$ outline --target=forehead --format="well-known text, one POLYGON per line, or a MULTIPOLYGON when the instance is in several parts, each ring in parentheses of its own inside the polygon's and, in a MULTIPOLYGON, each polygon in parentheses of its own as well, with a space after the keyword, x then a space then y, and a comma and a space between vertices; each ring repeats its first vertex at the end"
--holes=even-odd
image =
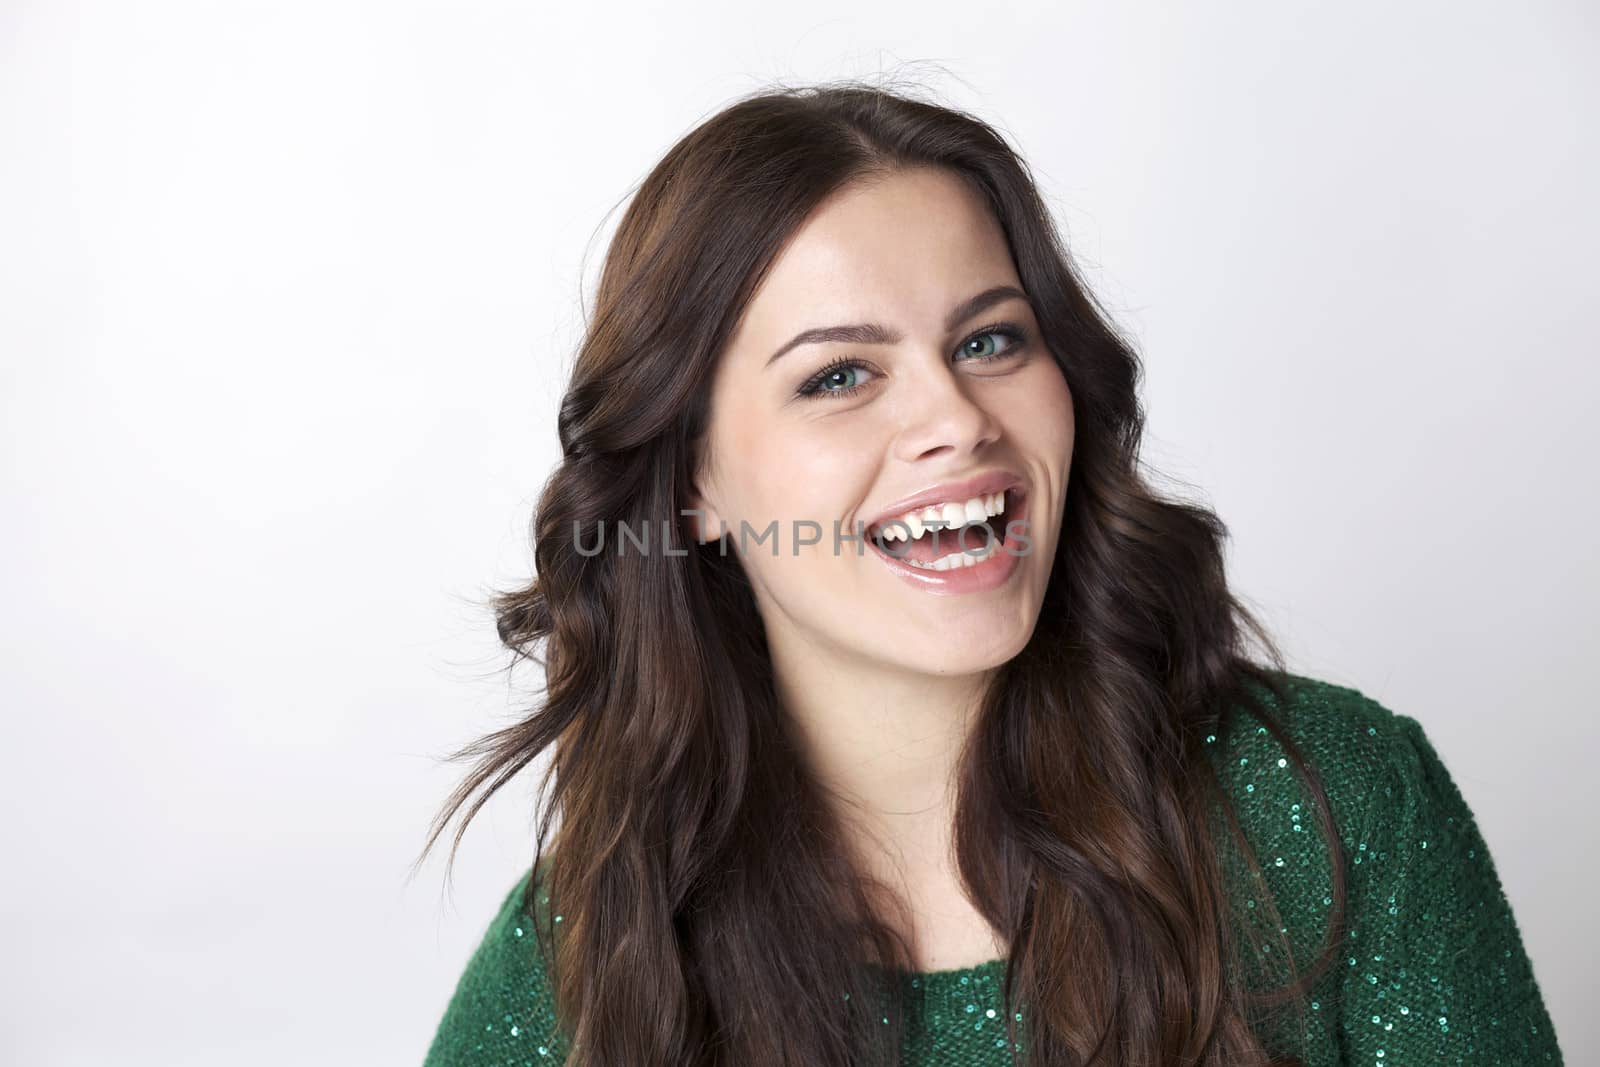
POLYGON ((799 330, 848 322, 877 321, 919 337, 940 329, 949 310, 977 290, 1002 283, 1019 284, 1004 233, 981 196, 954 173, 931 168, 917 168, 848 187, 824 202, 790 239, 751 300, 733 342, 737 349, 766 349, 781 343, 799 330))

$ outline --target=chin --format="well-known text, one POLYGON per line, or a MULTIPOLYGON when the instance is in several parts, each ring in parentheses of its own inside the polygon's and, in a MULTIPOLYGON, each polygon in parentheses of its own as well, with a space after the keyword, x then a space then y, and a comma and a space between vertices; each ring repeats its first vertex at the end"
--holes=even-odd
POLYGON ((925 673, 945 676, 975 674, 994 669, 1010 661, 1025 648, 1033 629, 1031 624, 1025 629, 1008 627, 1008 633, 998 635, 991 628, 981 637, 943 642, 935 655, 918 657, 918 662, 911 665, 925 673))

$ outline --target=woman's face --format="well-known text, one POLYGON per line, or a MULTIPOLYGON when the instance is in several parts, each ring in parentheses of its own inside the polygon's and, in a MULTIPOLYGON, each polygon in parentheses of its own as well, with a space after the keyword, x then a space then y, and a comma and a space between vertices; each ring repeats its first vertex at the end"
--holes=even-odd
MULTIPOLYGON (((1055 553, 1075 436, 1072 400, 1064 376, 1042 341, 1002 232, 980 198, 949 172, 924 167, 847 188, 825 203, 794 236, 753 298, 717 365, 694 499, 704 540, 725 531, 751 582, 775 657, 809 668, 852 671, 873 668, 942 675, 970 674, 997 666, 1019 653, 1034 629, 1055 553), (964 554, 976 560, 986 541, 976 526, 959 542, 955 527, 929 522, 928 504, 951 504, 1012 532, 1001 549, 972 567, 947 568, 964 554), (887 541, 890 558, 870 542, 843 539, 910 512, 923 520, 922 538, 887 541), (789 342, 806 330, 866 324, 847 339, 789 342), (998 516, 992 492, 1013 485, 998 516), (1016 289, 971 306, 972 298, 1004 287, 1016 289)), ((948 522, 956 513, 942 508, 932 514, 948 522)))

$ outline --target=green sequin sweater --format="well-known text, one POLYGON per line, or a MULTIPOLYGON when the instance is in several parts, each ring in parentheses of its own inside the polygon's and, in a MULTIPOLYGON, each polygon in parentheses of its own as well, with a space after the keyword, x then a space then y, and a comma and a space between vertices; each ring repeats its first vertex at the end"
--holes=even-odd
MULTIPOLYGON (((1323 780, 1345 851, 1348 932, 1335 967, 1321 975, 1298 1015, 1256 1028, 1269 1051, 1297 1053, 1311 1067, 1355 1064, 1391 1067, 1562 1063, 1562 1057, 1533 969, 1485 842, 1464 799, 1416 720, 1393 712, 1354 689, 1288 674, 1291 699, 1270 709, 1323 780)), ((1315 827, 1315 806, 1277 741, 1253 718, 1243 713, 1206 743, 1262 870, 1257 876, 1223 852, 1225 876, 1237 880, 1244 921, 1273 922, 1258 887, 1263 878, 1277 910, 1278 927, 1302 969, 1322 944, 1331 903, 1330 854, 1315 827)), ((540 1067, 563 1062, 565 1048, 522 894, 531 870, 510 890, 454 990, 423 1067, 540 1067)), ((1009 1059, 1001 994, 1003 959, 956 970, 903 974, 905 1063, 914 1067, 1004 1067, 1009 1059)), ((1267 988, 1287 974, 1265 926, 1266 938, 1246 965, 1252 987, 1267 988)))

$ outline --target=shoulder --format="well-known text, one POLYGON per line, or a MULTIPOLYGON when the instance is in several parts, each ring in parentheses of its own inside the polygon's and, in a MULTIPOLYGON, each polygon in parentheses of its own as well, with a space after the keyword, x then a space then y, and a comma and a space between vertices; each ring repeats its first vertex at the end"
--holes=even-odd
POLYGON ((1380 754, 1399 726, 1400 716, 1362 690, 1322 679, 1286 672, 1272 672, 1277 689, 1253 682, 1246 686, 1289 731, 1297 744, 1313 746, 1327 754, 1362 762, 1380 754))
MULTIPOLYGON (((1258 684, 1249 688, 1305 762, 1325 792, 1343 841, 1358 854, 1370 833, 1417 816, 1427 801, 1441 797, 1460 803, 1460 795, 1420 720, 1392 709, 1358 688, 1302 675, 1280 672, 1273 675, 1281 692, 1258 684)), ((1283 742, 1254 715, 1241 708, 1218 734, 1214 760, 1236 794, 1248 799, 1260 792, 1263 799, 1293 795, 1290 805, 1312 799, 1283 742)), ((1271 803, 1248 808, 1258 818, 1271 819, 1271 803)))
POLYGON ((1325 797, 1340 849, 1336 858, 1326 828, 1320 824, 1316 793, 1283 741, 1247 706, 1236 707, 1207 738, 1205 745, 1220 786, 1262 871, 1258 879, 1241 856, 1232 868, 1241 878, 1236 891, 1257 905, 1252 887, 1264 889, 1308 927, 1319 927, 1330 903, 1335 862, 1350 895, 1350 921, 1359 922, 1364 909, 1388 907, 1396 878, 1416 879, 1436 861, 1446 860, 1457 850, 1465 862, 1478 860, 1475 819, 1420 721, 1393 710, 1356 688, 1298 674, 1274 673, 1275 687, 1251 683, 1248 690, 1298 753, 1325 797))
POLYGON ((552 919, 542 878, 530 866, 506 892, 459 979, 437 1029, 425 1061, 425 1067, 469 1067, 507 1062, 507 1057, 533 1052, 541 1063, 560 1063, 561 1038, 556 1023, 554 994, 537 925, 552 919))
MULTIPOLYGON (((1243 805, 1239 816, 1268 817, 1276 811, 1269 798, 1291 797, 1290 805, 1309 799, 1284 738, 1315 773, 1336 820, 1345 824, 1364 815, 1374 794, 1391 782, 1397 757, 1410 745, 1418 725, 1357 688, 1289 672, 1270 672, 1270 686, 1252 681, 1245 686, 1246 699, 1230 709, 1206 740, 1206 750, 1225 790, 1243 805), (1265 724, 1257 709, 1282 730, 1283 739, 1265 724)), ((1303 805, 1287 814, 1305 814, 1303 805)))
MULTIPOLYGON (((1356 689, 1304 677, 1279 675, 1284 693, 1268 695, 1263 702, 1324 784, 1341 849, 1338 866, 1348 899, 1339 935, 1344 950, 1312 992, 1314 1025, 1340 1028, 1339 1041, 1361 1062, 1401 1061, 1475 1063, 1562 1062, 1553 1029, 1518 926, 1476 818, 1420 721, 1393 711, 1356 689)), ((1301 960, 1313 959, 1332 900, 1332 863, 1323 835, 1311 826, 1311 794, 1286 761, 1282 746, 1246 714, 1218 730, 1219 777, 1238 811, 1240 825, 1259 858, 1261 877, 1245 869, 1236 888, 1253 919, 1269 892, 1283 915, 1282 925, 1301 960)), ((1279 965, 1252 970, 1281 985, 1289 974, 1279 965)))
MULTIPOLYGON (((1294 673, 1274 672, 1277 689, 1251 682, 1246 688, 1320 780, 1336 813, 1354 815, 1367 809, 1375 792, 1393 783, 1396 767, 1416 769, 1416 747, 1423 730, 1416 720, 1397 713, 1357 688, 1294 673)), ((1275 794, 1279 782, 1299 781, 1288 748, 1249 706, 1237 707, 1207 742, 1215 765, 1229 784, 1243 790, 1247 797, 1262 789, 1275 794)))
POLYGON ((1421 789, 1427 777, 1417 755, 1421 726, 1356 688, 1293 673, 1273 672, 1273 685, 1249 684, 1246 700, 1226 714, 1204 743, 1220 787, 1237 819, 1240 835, 1251 851, 1248 857, 1237 848, 1237 840, 1219 826, 1217 842, 1231 894, 1247 920, 1288 934, 1296 955, 1305 960, 1317 955, 1331 918, 1336 878, 1350 890, 1375 858, 1368 851, 1408 810, 1407 796, 1421 789), (1326 800, 1331 827, 1323 823, 1317 789, 1326 800), (1264 722, 1259 710, 1281 731, 1282 737, 1264 722))
MULTIPOLYGON (((1357 688, 1294 673, 1272 672, 1276 688, 1252 682, 1246 687, 1304 760, 1325 792, 1342 839, 1359 853, 1367 832, 1417 815, 1430 799, 1461 803, 1461 796, 1421 721, 1394 710, 1357 688)), ((1244 801, 1291 796, 1290 805, 1312 799, 1284 743, 1247 707, 1241 706, 1215 731, 1207 745, 1225 789, 1244 801)), ((1246 805, 1240 814, 1269 820, 1274 809, 1269 803, 1246 805)))

